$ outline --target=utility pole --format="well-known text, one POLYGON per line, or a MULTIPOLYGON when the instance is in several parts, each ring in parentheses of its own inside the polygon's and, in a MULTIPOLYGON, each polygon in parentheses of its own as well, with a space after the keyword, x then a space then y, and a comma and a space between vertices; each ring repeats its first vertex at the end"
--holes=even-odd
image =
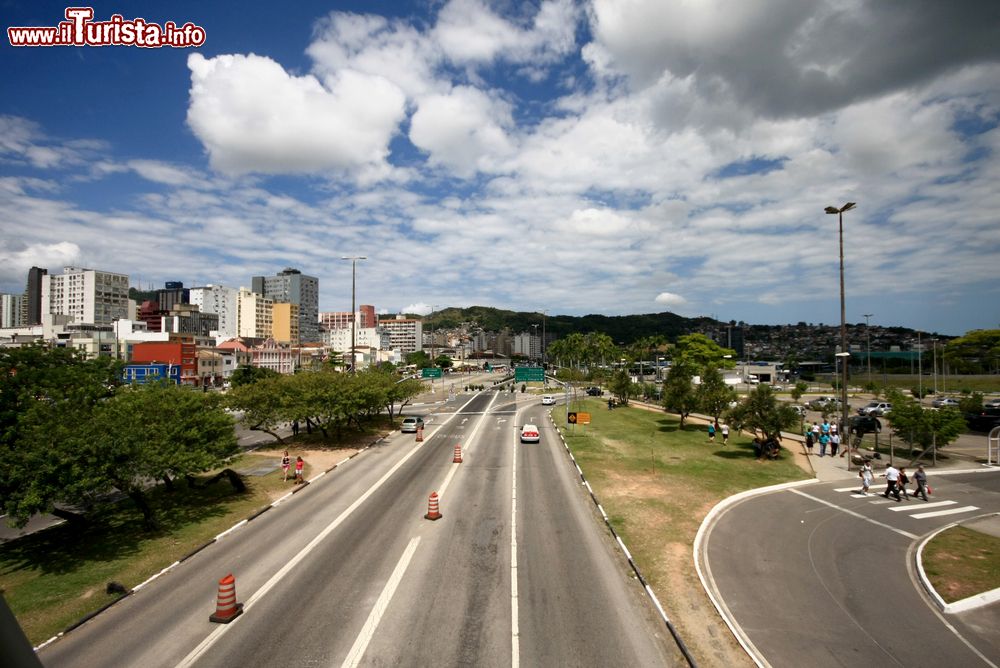
POLYGON ((871 364, 871 353, 870 338, 869 319, 875 314, 862 314, 866 322, 866 341, 867 353, 867 366, 868 384, 872 385, 871 364))
POLYGON ((350 260, 352 264, 352 292, 351 315, 351 347, 350 354, 351 374, 356 372, 355 336, 356 314, 356 262, 359 260, 367 260, 366 256, 343 256, 341 260, 350 260))

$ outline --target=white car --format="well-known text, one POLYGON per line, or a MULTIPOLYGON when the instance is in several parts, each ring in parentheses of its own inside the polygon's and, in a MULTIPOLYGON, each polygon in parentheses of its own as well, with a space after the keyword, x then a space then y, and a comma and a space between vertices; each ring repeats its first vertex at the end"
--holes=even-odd
POLYGON ((941 397, 939 398, 935 398, 931 403, 932 407, 939 408, 945 408, 949 407, 956 408, 959 406, 958 400, 950 397, 941 397))
POLYGON ((543 395, 541 399, 542 405, 555 405, 555 400, 554 396, 550 395, 543 395))
POLYGON ((989 399, 984 399, 983 404, 982 404, 984 408, 1000 408, 1000 398, 991 398, 989 399))
POLYGON ((403 419, 400 430, 403 433, 416 433, 420 429, 424 429, 424 420, 420 417, 407 417, 403 419))
POLYGON ((540 433, 538 427, 533 424, 526 424, 521 427, 520 439, 521 443, 538 443, 540 440, 540 433))

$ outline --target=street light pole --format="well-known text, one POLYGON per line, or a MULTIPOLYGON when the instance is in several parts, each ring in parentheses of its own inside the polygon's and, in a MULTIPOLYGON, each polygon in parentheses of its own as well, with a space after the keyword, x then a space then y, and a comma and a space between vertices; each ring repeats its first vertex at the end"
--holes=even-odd
POLYGON ((367 256, 342 256, 341 260, 350 260, 352 264, 352 296, 351 319, 351 348, 350 353, 351 373, 356 373, 355 338, 356 304, 356 262, 359 260, 366 260, 367 256))
POLYGON ((871 368, 871 354, 870 341, 869 318, 875 314, 862 314, 866 322, 866 336, 867 358, 867 366, 868 384, 872 385, 871 368))
MULTIPOLYGON (((843 213, 855 208, 856 204, 852 201, 839 208, 829 206, 825 208, 825 213, 838 215, 840 276, 840 307, 841 323, 840 327, 841 353, 849 353, 847 345, 844 270, 843 223, 843 213)), ((847 400, 847 387, 848 365, 846 356, 842 365, 841 384, 842 420, 840 432, 842 439, 847 432, 849 411, 847 400)), ((848 451, 847 464, 847 470, 851 469, 851 457, 848 451)))

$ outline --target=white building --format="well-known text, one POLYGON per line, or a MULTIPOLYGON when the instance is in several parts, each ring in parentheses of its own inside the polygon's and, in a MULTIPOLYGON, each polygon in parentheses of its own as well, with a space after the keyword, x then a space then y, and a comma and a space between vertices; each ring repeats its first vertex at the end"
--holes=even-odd
POLYGON ((22 313, 24 300, 23 295, 15 294, 5 294, 0 294, 0 329, 21 327, 24 323, 22 321, 22 313))
POLYGON ((190 303, 198 306, 202 312, 213 313, 219 315, 218 336, 229 338, 237 337, 239 320, 238 306, 239 290, 219 285, 209 285, 202 287, 190 288, 190 303))
POLYGON ((415 352, 423 349, 422 341, 423 337, 422 320, 408 319, 398 315, 395 319, 379 320, 379 327, 386 329, 389 333, 390 339, 389 348, 399 351, 404 354, 415 352))
MULTIPOLYGON (((388 330, 382 327, 376 328, 356 328, 354 334, 356 348, 364 347, 376 350, 387 350, 392 348, 392 337, 388 330)), ((351 328, 335 329, 323 332, 323 342, 324 346, 335 351, 345 353, 351 349, 351 328)))
POLYGON ((272 336, 273 320, 273 300, 256 293, 241 286, 238 295, 238 336, 252 338, 268 338, 272 336))
POLYGON ((541 337, 526 332, 513 336, 513 354, 525 356, 530 359, 537 359, 541 357, 541 337))
POLYGON ((67 315, 73 323, 81 324, 110 325, 115 321, 129 316, 129 279, 128 275, 74 267, 65 267, 62 275, 47 274, 42 277, 41 314, 67 315))

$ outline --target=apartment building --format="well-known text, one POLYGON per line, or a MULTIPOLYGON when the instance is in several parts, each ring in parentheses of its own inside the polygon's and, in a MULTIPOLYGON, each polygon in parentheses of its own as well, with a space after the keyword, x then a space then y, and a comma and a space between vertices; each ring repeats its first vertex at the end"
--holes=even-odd
POLYGON ((70 317, 71 322, 83 324, 110 325, 116 320, 129 317, 129 301, 128 297, 129 279, 127 275, 82 268, 66 266, 61 275, 42 274, 41 307, 42 314, 65 315, 70 317))
POLYGON ((219 285, 210 284, 206 286, 190 288, 190 303, 198 306, 203 313, 213 313, 218 315, 218 332, 220 336, 231 337, 238 337, 238 304, 239 290, 219 285))
POLYGON ((379 320, 378 326, 388 331, 391 349, 398 350, 405 355, 423 349, 423 336, 422 321, 418 319, 409 319, 400 315, 393 319, 383 319, 379 320))
POLYGON ((13 328, 18 328, 26 325, 23 319, 23 307, 24 295, 8 294, 0 294, 0 329, 13 328))
POLYGON ((243 337, 265 339, 271 337, 273 324, 273 307, 274 301, 242 286, 238 294, 238 336, 243 337))
POLYGON ((272 309, 272 336, 276 342, 296 346, 300 344, 300 329, 299 306, 291 303, 274 303, 272 309))
POLYGON ((319 342, 318 279, 301 273, 298 269, 286 268, 273 277, 257 276, 252 277, 252 291, 277 303, 290 303, 299 306, 299 330, 300 340, 304 342, 319 342))

